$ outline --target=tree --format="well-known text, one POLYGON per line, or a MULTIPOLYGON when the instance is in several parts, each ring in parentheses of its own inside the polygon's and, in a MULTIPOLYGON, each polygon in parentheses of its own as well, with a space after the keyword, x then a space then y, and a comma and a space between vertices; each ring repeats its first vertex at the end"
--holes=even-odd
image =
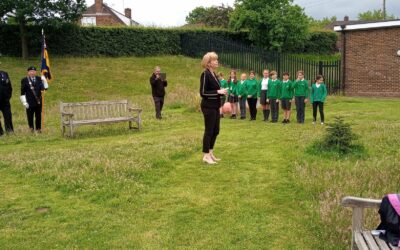
POLYGON ((331 16, 333 17, 324 17, 324 18, 320 20, 314 19, 311 16, 309 19, 309 27, 312 29, 323 29, 328 25, 338 20, 336 16, 331 16))
POLYGON ((302 8, 297 5, 293 5, 292 0, 235 0, 235 9, 231 16, 230 23, 230 28, 236 30, 245 29, 249 29, 249 38, 256 44, 272 50, 283 51, 281 50, 290 51, 303 48, 308 36, 308 25, 309 21, 302 8))
POLYGON ((190 12, 185 21, 189 24, 200 24, 211 27, 217 27, 228 28, 230 15, 233 11, 233 8, 227 5, 221 4, 221 6, 203 7, 197 7, 190 12))
POLYGON ((68 22, 76 22, 86 8, 85 0, 0 0, 0 19, 3 20, 10 18, 19 25, 21 39, 22 55, 23 58, 27 58, 29 54, 28 52, 27 33, 28 24, 49 25, 55 25, 68 22))
MULTIPOLYGON (((361 13, 358 14, 358 19, 360 20, 364 20, 366 21, 371 20, 384 20, 385 18, 384 19, 383 11, 380 9, 376 10, 368 11, 361 13)), ((395 18, 395 16, 393 15, 386 15, 386 20, 394 20, 395 18)))

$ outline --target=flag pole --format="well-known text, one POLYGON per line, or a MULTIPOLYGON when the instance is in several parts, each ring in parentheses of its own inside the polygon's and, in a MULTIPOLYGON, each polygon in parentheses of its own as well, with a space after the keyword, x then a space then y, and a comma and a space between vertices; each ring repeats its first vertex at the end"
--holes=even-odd
MULTIPOLYGON (((42 93, 41 97, 42 95, 42 107, 41 114, 42 118, 41 116, 41 126, 43 132, 44 126, 44 122, 45 116, 44 112, 45 98, 44 99, 45 93, 46 91, 44 90, 40 92, 42 93)), ((42 53, 41 57, 43 58, 44 54, 43 56, 44 51, 44 47, 43 47, 45 42, 44 31, 42 27, 42 40, 43 38, 42 45, 42 53)), ((41 73, 43 77, 43 73, 41 71, 41 73)))

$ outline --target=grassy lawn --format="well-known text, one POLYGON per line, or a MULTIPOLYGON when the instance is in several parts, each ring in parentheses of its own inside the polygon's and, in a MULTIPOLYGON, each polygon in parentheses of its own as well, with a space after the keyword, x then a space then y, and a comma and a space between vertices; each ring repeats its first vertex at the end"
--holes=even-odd
MULTIPOLYGON (((144 58, 52 58, 53 72, 56 79, 46 95, 46 120, 44 134, 32 135, 28 131, 24 110, 19 102, 19 81, 26 73, 25 69, 31 64, 38 64, 39 59, 24 61, 12 58, 0 58, 0 68, 9 72, 15 90, 12 101, 15 135, 0 137, 0 249, 111 249, 120 248, 167 249, 349 249, 351 212, 338 206, 341 198, 346 195, 380 198, 385 194, 399 192, 400 100, 340 97, 329 97, 325 108, 327 124, 338 114, 352 124, 366 150, 365 156, 340 157, 322 152, 318 154, 308 153, 307 148, 324 134, 324 126, 311 124, 311 111, 308 104, 305 125, 266 124, 261 121, 260 114, 257 122, 223 119, 221 133, 217 140, 216 155, 224 160, 212 168, 201 163, 201 145, 203 122, 201 113, 197 112, 198 104, 197 92, 201 70, 198 60, 172 56, 144 58), (143 131, 128 131, 128 124, 79 127, 74 139, 62 138, 60 134, 58 102, 127 99, 144 109, 143 131), (169 82, 164 119, 160 121, 155 120, 148 79, 155 65, 160 65, 168 75, 169 82)), ((367 219, 370 227, 378 225, 378 211, 369 211, 367 219)))

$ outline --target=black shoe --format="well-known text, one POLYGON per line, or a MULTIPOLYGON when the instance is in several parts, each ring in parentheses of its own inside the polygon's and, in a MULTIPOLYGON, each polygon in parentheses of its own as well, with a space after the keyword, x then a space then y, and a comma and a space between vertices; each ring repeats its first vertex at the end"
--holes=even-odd
POLYGON ((242 120, 246 119, 246 117, 240 117, 241 121, 242 120))
POLYGON ((290 123, 290 120, 286 120, 286 123, 290 123))
POLYGON ((282 122, 283 124, 287 123, 286 119, 285 118, 282 122))
POLYGON ((220 114, 220 118, 224 118, 224 115, 222 114, 220 114))

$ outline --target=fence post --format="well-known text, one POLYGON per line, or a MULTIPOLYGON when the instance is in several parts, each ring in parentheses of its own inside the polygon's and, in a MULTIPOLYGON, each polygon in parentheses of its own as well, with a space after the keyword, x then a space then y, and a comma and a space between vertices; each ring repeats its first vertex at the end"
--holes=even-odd
POLYGON ((318 73, 319 75, 323 75, 323 61, 319 61, 319 66, 318 73))

